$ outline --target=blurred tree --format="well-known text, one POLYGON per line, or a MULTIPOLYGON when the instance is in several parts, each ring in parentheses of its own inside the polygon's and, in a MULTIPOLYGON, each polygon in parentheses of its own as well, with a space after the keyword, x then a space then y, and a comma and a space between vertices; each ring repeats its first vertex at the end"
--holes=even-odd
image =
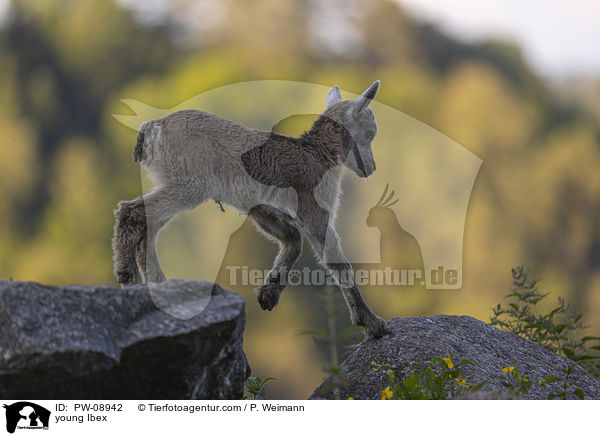
POLYGON ((22 251, 19 264, 16 270, 16 277, 65 284, 74 282, 81 283, 111 282, 111 251, 110 246, 111 230, 113 218, 109 212, 114 206, 108 201, 108 194, 104 187, 103 177, 104 169, 99 165, 100 159, 91 142, 81 138, 73 138, 66 141, 60 152, 55 156, 51 170, 51 180, 50 197, 38 235, 31 244, 22 251))

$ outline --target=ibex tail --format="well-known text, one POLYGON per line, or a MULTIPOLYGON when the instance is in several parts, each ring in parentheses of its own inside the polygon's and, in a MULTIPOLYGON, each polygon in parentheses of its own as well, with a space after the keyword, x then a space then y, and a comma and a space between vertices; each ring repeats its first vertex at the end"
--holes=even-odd
POLYGON ((161 127, 158 123, 153 121, 142 123, 140 127, 133 153, 133 160, 147 166, 151 164, 155 154, 155 148, 160 139, 161 127))

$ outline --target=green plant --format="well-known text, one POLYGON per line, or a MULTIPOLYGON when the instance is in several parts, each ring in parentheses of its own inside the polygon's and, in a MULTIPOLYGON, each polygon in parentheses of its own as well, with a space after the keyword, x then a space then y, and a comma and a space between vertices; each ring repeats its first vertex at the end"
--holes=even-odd
MULTIPOLYGON (((582 324, 582 314, 571 310, 565 299, 559 297, 557 306, 544 314, 540 310, 537 304, 550 294, 539 292, 538 280, 530 280, 523 267, 512 268, 513 282, 512 292, 505 297, 511 300, 506 305, 498 304, 491 317, 491 324, 522 336, 574 361, 573 365, 565 365, 561 370, 562 376, 550 375, 541 380, 537 375, 522 375, 515 364, 502 368, 501 372, 505 374, 504 385, 508 394, 515 396, 527 395, 535 381, 541 385, 550 385, 557 384, 560 388, 557 393, 548 394, 548 399, 562 398, 563 399, 584 398, 584 392, 574 384, 572 376, 577 365, 583 365, 592 375, 600 376, 599 337, 587 336, 581 337, 577 334, 588 326, 582 324)), ((412 370, 408 376, 400 380, 388 364, 382 365, 372 362, 373 372, 385 372, 390 384, 380 391, 382 399, 455 399, 467 393, 479 390, 486 382, 473 386, 462 377, 461 365, 473 365, 466 359, 455 365, 450 355, 444 358, 437 357, 431 360, 424 369, 417 371, 412 370)))
POLYGON ((246 395, 241 399, 250 399, 254 400, 261 399, 266 400, 265 384, 272 380, 276 380, 275 378, 269 377, 263 380, 258 376, 254 377, 250 377, 246 380, 245 385, 246 395))
MULTIPOLYGON (((470 361, 464 360, 457 364, 453 364, 451 356, 443 358, 438 357, 427 363, 427 367, 418 372, 411 371, 409 376, 399 380, 389 364, 380 365, 375 362, 371 363, 373 372, 383 372, 387 377, 390 384, 380 391, 382 400, 425 400, 456 399, 470 392, 475 392, 481 389, 487 381, 478 384, 474 386, 469 383, 462 376, 462 365, 473 365, 470 361)), ((514 396, 520 396, 528 393, 534 381, 542 385, 560 384, 560 392, 547 395, 547 399, 559 398, 564 399, 584 398, 584 392, 579 388, 573 385, 571 376, 577 363, 561 369, 563 377, 551 375, 541 380, 537 375, 522 375, 515 365, 502 368, 501 372, 505 374, 504 384, 507 389, 502 391, 514 396)))
POLYGON ((322 344, 327 347, 329 359, 327 365, 322 369, 331 377, 327 385, 327 389, 332 392, 335 399, 340 399, 339 390, 346 386, 347 382, 339 366, 339 349, 343 347, 350 349, 356 346, 357 340, 362 334, 361 329, 353 326, 342 330, 338 335, 337 331, 336 320, 337 314, 335 298, 336 294, 332 286, 328 286, 322 299, 324 305, 327 322, 327 330, 317 329, 311 329, 303 331, 299 334, 311 335, 318 344, 322 344))
POLYGON ((422 371, 413 373, 401 380, 397 380, 395 372, 389 368, 389 364, 380 365, 372 361, 373 372, 385 372, 391 385, 380 391, 382 400, 391 399, 418 400, 433 399, 437 400, 458 398, 468 392, 475 392, 483 387, 484 382, 474 386, 468 383, 466 379, 462 378, 462 365, 473 365, 469 360, 463 360, 457 364, 453 364, 451 356, 443 358, 436 357, 430 361, 422 371))
POLYGON ((537 304, 550 294, 540 292, 537 279, 528 279, 528 272, 521 266, 512 269, 513 283, 512 292, 505 297, 510 300, 506 305, 498 304, 490 318, 490 324, 503 329, 517 334, 541 345, 556 353, 561 354, 581 364, 591 373, 596 376, 600 376, 600 357, 598 353, 592 354, 600 349, 600 338, 592 336, 579 337, 578 333, 587 327, 582 322, 583 314, 572 311, 565 299, 559 297, 557 306, 545 314, 541 313, 537 304), (595 343, 596 345, 588 346, 588 343, 595 343))
POLYGON ((522 394, 527 394, 532 384, 531 377, 527 375, 521 375, 517 368, 515 363, 515 365, 508 367, 503 368, 501 371, 506 374, 506 384, 508 388, 507 393, 511 395, 518 396, 522 394))
POLYGON ((540 385, 547 385, 555 383, 560 383, 561 391, 556 394, 549 394, 547 399, 551 399, 560 398, 566 401, 570 397, 576 397, 582 400, 584 399, 584 392, 580 388, 576 388, 571 390, 573 387, 570 380, 570 375, 573 374, 573 371, 576 364, 572 364, 564 367, 561 370, 563 374, 563 378, 558 377, 554 375, 551 375, 542 380, 539 381, 540 385))

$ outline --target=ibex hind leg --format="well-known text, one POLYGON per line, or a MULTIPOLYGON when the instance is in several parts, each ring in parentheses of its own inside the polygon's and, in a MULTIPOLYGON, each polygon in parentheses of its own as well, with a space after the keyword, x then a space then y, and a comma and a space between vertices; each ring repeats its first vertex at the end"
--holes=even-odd
POLYGON ((156 253, 156 242, 157 236, 162 227, 183 210, 193 208, 200 202, 196 199, 192 200, 176 187, 162 186, 143 196, 143 203, 136 211, 136 215, 140 216, 139 223, 139 238, 136 242, 136 262, 146 282, 161 282, 166 280, 156 253))
POLYGON ((140 227, 134 212, 141 202, 143 206, 143 201, 141 196, 133 200, 120 202, 115 212, 115 223, 114 234, 112 242, 114 267, 114 273, 119 283, 123 285, 133 285, 141 282, 141 277, 136 260, 136 248, 140 235, 140 227))

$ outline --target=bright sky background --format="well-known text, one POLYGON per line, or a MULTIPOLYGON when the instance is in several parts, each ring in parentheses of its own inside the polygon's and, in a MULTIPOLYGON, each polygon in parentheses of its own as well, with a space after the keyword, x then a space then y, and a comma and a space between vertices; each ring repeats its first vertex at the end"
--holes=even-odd
POLYGON ((466 41, 477 41, 491 36, 510 40, 520 45, 526 58, 541 75, 552 78, 571 77, 600 77, 600 0, 396 0, 403 5, 406 11, 419 19, 437 24, 450 35, 466 41))

